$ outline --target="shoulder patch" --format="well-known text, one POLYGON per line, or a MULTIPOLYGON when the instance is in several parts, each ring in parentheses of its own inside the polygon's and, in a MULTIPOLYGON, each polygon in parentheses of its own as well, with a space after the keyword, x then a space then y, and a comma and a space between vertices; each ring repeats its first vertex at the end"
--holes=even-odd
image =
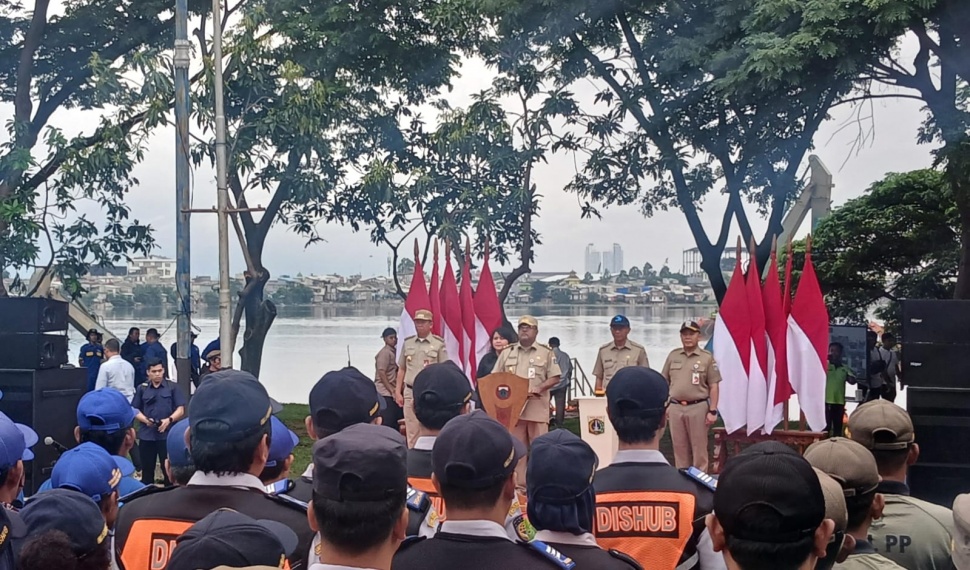
POLYGON ((576 566, 575 562, 571 559, 545 543, 540 541, 534 540, 530 542, 518 542, 521 544, 537 552, 545 558, 556 565, 563 570, 572 570, 576 566))
POLYGON ((621 561, 628 564, 632 568, 639 570, 643 570, 642 566, 633 558, 626 554, 622 552, 615 550, 611 549, 607 551, 612 557, 621 561))
POLYGON ((691 467, 686 469, 680 469, 679 472, 688 478, 700 484, 711 491, 716 491, 717 485, 717 479, 710 475, 694 467, 691 467))
POLYGON ((430 498, 424 492, 409 486, 407 493, 407 506, 410 510, 422 513, 426 512, 431 504, 430 498))
POLYGON ((126 503, 147 496, 170 491, 179 488, 178 486, 162 487, 158 487, 154 485, 149 485, 119 498, 119 503, 126 503))
POLYGON ((305 513, 308 509, 308 504, 293 497, 287 494, 265 494, 265 497, 277 504, 282 505, 290 509, 297 510, 305 513))

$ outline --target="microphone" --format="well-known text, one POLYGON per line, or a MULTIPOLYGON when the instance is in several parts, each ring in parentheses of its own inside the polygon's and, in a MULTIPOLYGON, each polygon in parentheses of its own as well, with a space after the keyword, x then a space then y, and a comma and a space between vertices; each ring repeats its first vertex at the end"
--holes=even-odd
POLYGON ((48 446, 54 447, 58 454, 61 454, 69 450, 67 448, 55 440, 50 436, 44 437, 44 444, 48 446))

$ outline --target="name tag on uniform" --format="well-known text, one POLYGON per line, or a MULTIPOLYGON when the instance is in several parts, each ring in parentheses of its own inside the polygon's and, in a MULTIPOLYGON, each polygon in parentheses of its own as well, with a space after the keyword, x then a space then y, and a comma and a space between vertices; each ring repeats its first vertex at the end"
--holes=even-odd
POLYGON ((692 385, 699 385, 700 383, 700 376, 699 372, 695 371, 692 373, 692 377, 691 381, 692 385))
POLYGON ((536 370, 533 366, 528 369, 527 375, 528 379, 535 379, 536 377, 536 370))
POLYGON ((429 366, 431 364, 431 360, 429 359, 425 359, 423 365, 425 367, 429 366))

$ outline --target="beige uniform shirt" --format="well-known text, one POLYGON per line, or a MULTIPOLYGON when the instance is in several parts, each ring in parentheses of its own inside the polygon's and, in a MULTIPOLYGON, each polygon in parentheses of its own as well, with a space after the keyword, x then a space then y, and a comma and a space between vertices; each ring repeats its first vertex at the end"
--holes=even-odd
POLYGON ((602 345, 599 349, 593 371, 594 377, 603 377, 603 383, 604 389, 616 373, 623 368, 631 366, 650 367, 645 347, 628 339, 623 347, 617 347, 613 341, 602 345))
POLYGON ((869 539, 876 551, 883 556, 910 570, 938 570, 950 568, 950 546, 955 535, 953 524, 953 515, 951 510, 913 497, 881 491, 885 499, 885 506, 882 518, 873 521, 869 531, 869 539))
POLYGON ((879 554, 873 553, 865 553, 861 554, 852 554, 843 562, 834 566, 835 569, 849 570, 908 570, 885 557, 879 554))
POLYGON ((396 382, 398 371, 398 366, 396 356, 396 348, 385 344, 385 345, 377 354, 375 359, 376 365, 376 374, 374 379, 378 393, 382 396, 392 397, 394 392, 389 392, 379 378, 380 372, 383 371, 393 390, 396 389, 396 382))
MULTIPOLYGON (((527 348, 516 343, 503 350, 499 357, 492 372, 508 372, 529 380, 529 389, 534 389, 552 378, 561 376, 561 372, 554 353, 549 347, 536 343, 527 348)), ((519 418, 526 421, 543 422, 548 422, 550 416, 549 411, 550 393, 548 390, 539 396, 530 396, 522 413, 519 418)))
POLYGON ((411 387, 417 374, 425 367, 431 364, 447 362, 448 360, 444 339, 432 334, 422 339, 416 336, 411 336, 405 339, 403 346, 398 358, 398 367, 405 369, 404 380, 406 387, 411 387))
POLYGON ((710 386, 720 382, 721 378, 717 365, 711 353, 698 347, 694 349, 689 353, 682 348, 675 349, 668 355, 661 373, 670 383, 670 399, 685 401, 703 400, 709 397, 710 386))

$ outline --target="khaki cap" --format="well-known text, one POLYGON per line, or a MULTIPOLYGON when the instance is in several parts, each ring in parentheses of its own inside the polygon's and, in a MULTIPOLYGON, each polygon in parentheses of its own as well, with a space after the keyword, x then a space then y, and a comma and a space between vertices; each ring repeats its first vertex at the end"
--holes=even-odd
POLYGON ((536 318, 530 315, 526 315, 519 318, 518 322, 518 326, 527 325, 533 327, 538 328, 538 322, 536 318))
POLYGON ((824 472, 817 468, 813 468, 819 479, 825 501, 825 518, 832 519, 835 523, 835 531, 846 531, 848 520, 847 508, 841 485, 831 477, 824 472))
POLYGON ((424 309, 420 309, 415 312, 414 320, 417 321, 421 320, 422 321, 433 321, 433 314, 430 310, 424 309))
POLYGON ((953 504, 954 535, 952 540, 953 548, 952 559, 957 570, 970 570, 970 493, 957 496, 953 504))
POLYGON ((858 407, 849 418, 848 426, 851 439, 871 450, 896 450, 905 449, 914 442, 914 426, 908 413, 902 408, 886 400, 874 400, 858 407), (876 434, 888 435, 892 439, 885 439, 876 444, 876 434))
POLYGON ((842 437, 835 437, 814 443, 806 450, 804 457, 814 467, 824 472, 841 484, 845 498, 863 495, 873 492, 881 480, 875 460, 871 453, 859 443, 842 437))

